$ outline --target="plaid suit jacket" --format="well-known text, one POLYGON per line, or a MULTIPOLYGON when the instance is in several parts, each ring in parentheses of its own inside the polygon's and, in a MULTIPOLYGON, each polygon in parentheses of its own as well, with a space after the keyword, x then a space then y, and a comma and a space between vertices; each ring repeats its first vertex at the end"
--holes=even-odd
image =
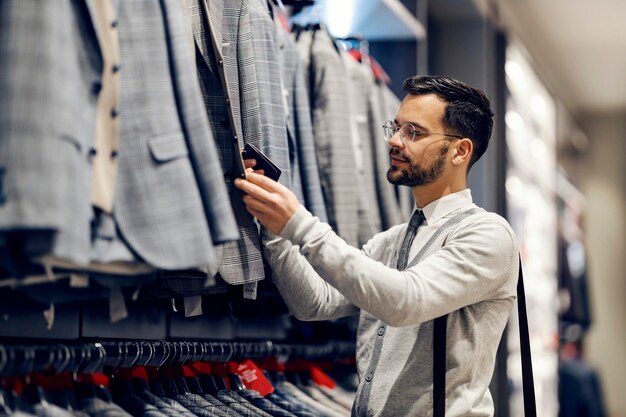
POLYGON ((359 242, 359 199, 358 184, 355 173, 355 161, 348 121, 350 117, 347 86, 348 78, 344 65, 333 41, 325 30, 316 30, 308 47, 309 36, 304 33, 299 37, 300 54, 309 55, 310 68, 309 69, 313 129, 322 188, 327 208, 329 223, 338 234, 351 245, 357 246, 359 242))
POLYGON ((312 127, 310 103, 305 81, 303 65, 298 48, 289 34, 280 23, 276 21, 279 59, 287 103, 288 112, 287 117, 287 127, 290 151, 295 149, 292 165, 292 180, 293 190, 309 211, 327 223, 327 215, 321 186, 312 127))
POLYGON ((360 199, 359 218, 359 244, 363 245, 377 233, 382 230, 375 183, 375 178, 377 174, 373 168, 372 142, 368 120, 367 99, 373 83, 373 76, 369 67, 357 61, 347 53, 342 52, 341 56, 344 61, 350 81, 348 85, 350 102, 350 119, 358 150, 355 156, 361 160, 357 162, 356 168, 358 172, 357 178, 362 191, 359 195, 360 199))
POLYGON ((275 24, 270 14, 266 0, 247 0, 249 10, 251 32, 257 83, 257 90, 249 93, 257 94, 260 106, 262 141, 262 151, 283 170, 279 181, 288 188, 292 188, 292 180, 291 165, 296 151, 288 146, 286 108, 283 95, 284 90, 279 63, 279 56, 277 46, 277 33, 275 24))
POLYGON ((264 279, 264 270, 257 227, 243 205, 241 192, 233 186, 233 180, 241 171, 238 154, 244 143, 251 143, 261 148, 260 111, 258 97, 251 93, 256 90, 256 78, 247 2, 215 0, 185 0, 192 27, 195 42, 197 71, 208 119, 215 139, 226 184, 239 224, 240 239, 217 247, 217 252, 220 263, 218 269, 222 278, 230 284, 240 284, 264 279))
POLYGON ((101 78, 103 62, 91 17, 83 2, 54 2, 34 0, 2 0, 0 6, 0 232, 15 230, 35 231, 50 230, 56 233, 53 251, 58 256, 82 264, 88 264, 90 236, 89 221, 91 216, 90 191, 90 149, 93 145, 98 88, 101 78))
POLYGON ((167 31, 174 85, 181 118, 190 151, 190 156, 203 200, 214 243, 221 243, 238 239, 239 233, 232 208, 228 202, 228 196, 223 178, 216 145, 209 124, 197 79, 197 74, 195 66, 195 53, 192 29, 187 24, 185 16, 186 10, 179 0, 162 0, 163 4, 167 31))
MULTIPOLYGON (((194 130, 188 135, 183 122, 192 122, 193 118, 182 118, 177 105, 177 91, 169 61, 168 42, 185 41, 179 36, 167 37, 179 27, 171 23, 166 29, 162 4, 149 0, 121 1, 118 12, 121 65, 120 132, 118 175, 114 208, 115 216, 124 239, 146 262, 163 269, 182 269, 197 266, 214 264, 216 260, 203 200, 190 154, 198 150, 200 135, 194 130)), ((172 7, 168 12, 173 15, 176 8, 172 7)), ((206 128, 204 141, 210 132, 206 128)), ((214 164, 218 161, 213 154, 214 164)))
MULTIPOLYGON (((400 106, 401 102, 399 98, 395 94, 386 84, 382 83, 377 85, 379 103, 381 103, 381 110, 383 113, 383 120, 393 120, 400 106)), ((415 207, 415 200, 411 188, 404 186, 395 186, 395 192, 400 209, 401 217, 396 224, 399 224, 405 221, 405 219, 410 217, 415 207)), ((388 165, 389 151, 388 146, 385 146, 386 159, 388 165)))
MULTIPOLYGON (((376 192, 382 225, 382 229, 386 230, 395 225, 400 224, 406 221, 406 217, 405 213, 401 211, 395 191, 395 186, 388 182, 386 178, 386 174, 390 166, 389 145, 385 142, 382 129, 382 126, 386 120, 394 120, 398 107, 392 108, 400 103, 395 97, 395 103, 387 106, 381 96, 383 85, 378 83, 374 82, 369 91, 367 99, 367 108, 368 120, 372 150, 373 168, 376 187, 376 192)), ((402 187, 407 195, 407 191, 412 195, 410 187, 402 187)))

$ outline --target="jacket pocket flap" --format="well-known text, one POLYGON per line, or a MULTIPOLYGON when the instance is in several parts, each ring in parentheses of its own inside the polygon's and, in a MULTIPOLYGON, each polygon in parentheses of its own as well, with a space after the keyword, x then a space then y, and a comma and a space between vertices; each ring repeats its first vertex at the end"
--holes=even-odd
POLYGON ((150 138, 148 141, 148 145, 152 156, 156 161, 165 162, 181 157, 187 156, 188 152, 183 134, 180 132, 174 132, 172 133, 164 134, 150 138))

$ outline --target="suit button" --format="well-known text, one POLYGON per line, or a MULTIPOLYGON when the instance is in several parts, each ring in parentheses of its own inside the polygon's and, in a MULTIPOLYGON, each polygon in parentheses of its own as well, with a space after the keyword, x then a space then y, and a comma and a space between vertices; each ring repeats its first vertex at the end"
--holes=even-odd
POLYGON ((111 159, 113 159, 117 158, 118 154, 118 151, 116 150, 112 150, 111 153, 111 159))
POLYGON ((113 74, 114 73, 116 73, 120 71, 121 67, 119 64, 114 64, 112 67, 113 74))
POLYGON ((227 97, 225 100, 226 104, 229 105, 230 105, 230 99, 227 97))
POLYGON ((118 20, 115 20, 111 22, 111 27, 113 28, 117 28, 118 24, 118 20))
POLYGON ((119 111, 115 107, 111 109, 111 117, 114 118, 118 117, 119 113, 119 111))
POLYGON ((378 330, 377 334, 380 336, 383 336, 385 332, 385 328, 384 327, 380 327, 378 330))
POLYGON ((367 382, 371 382, 373 378, 373 374, 371 373, 367 373, 365 377, 365 379, 367 382))
POLYGON ((100 81, 93 81, 91 85, 91 90, 92 94, 97 95, 99 94, 102 89, 102 82, 100 81))
POLYGON ((218 62, 218 64, 221 68, 223 65, 223 60, 220 59, 218 62))
POLYGON ((89 162, 90 161, 94 160, 93 159, 97 154, 97 150, 94 148, 89 148, 88 153, 89 162))

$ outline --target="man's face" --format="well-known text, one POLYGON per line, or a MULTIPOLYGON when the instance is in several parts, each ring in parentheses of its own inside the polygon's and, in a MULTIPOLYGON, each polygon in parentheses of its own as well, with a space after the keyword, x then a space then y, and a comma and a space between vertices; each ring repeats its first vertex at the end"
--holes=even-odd
MULTIPOLYGON (((446 166, 446 158, 450 144, 449 138, 438 135, 417 135, 412 143, 411 138, 405 136, 403 144, 399 132, 389 141, 391 165, 387 173, 387 179, 391 184, 413 187, 431 184, 438 180, 444 173, 446 166)), ((442 122, 446 103, 434 94, 425 95, 407 95, 401 105, 395 120, 398 127, 410 122, 417 131, 428 132, 445 132, 442 122)))

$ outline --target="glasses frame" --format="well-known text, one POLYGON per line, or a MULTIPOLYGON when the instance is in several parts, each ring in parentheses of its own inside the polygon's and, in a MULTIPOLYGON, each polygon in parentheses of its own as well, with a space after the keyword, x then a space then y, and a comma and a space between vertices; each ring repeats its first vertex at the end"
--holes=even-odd
POLYGON ((425 137, 431 135, 436 135, 450 137, 457 139, 463 139, 464 137, 459 135, 443 133, 435 132, 431 132, 424 130, 417 129, 412 123, 408 122, 398 127, 398 125, 393 120, 387 120, 382 126, 384 130, 384 138, 386 142, 390 142, 391 139, 400 131, 400 138, 401 142, 405 145, 415 142, 417 140, 415 138, 417 135, 425 137), (413 127, 413 131, 412 136, 410 140, 405 139, 404 127, 408 125, 413 127), (393 129, 394 132, 391 136, 387 137, 387 129, 393 128, 390 125, 396 126, 393 129))

